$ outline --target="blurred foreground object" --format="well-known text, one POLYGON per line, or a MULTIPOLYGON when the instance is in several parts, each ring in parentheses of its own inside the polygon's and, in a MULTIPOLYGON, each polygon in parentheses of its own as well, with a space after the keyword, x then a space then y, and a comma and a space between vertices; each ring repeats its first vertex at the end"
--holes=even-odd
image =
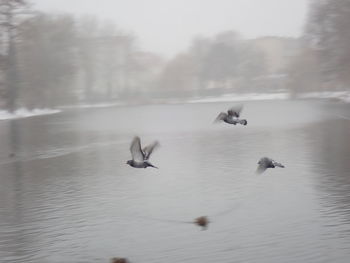
POLYGON ((202 230, 206 230, 208 226, 209 222, 209 220, 206 216, 203 216, 196 218, 194 222, 197 225, 203 228, 202 229, 202 230))
POLYGON ((112 258, 110 261, 110 263, 131 263, 125 258, 120 258, 114 257, 116 258, 112 258))

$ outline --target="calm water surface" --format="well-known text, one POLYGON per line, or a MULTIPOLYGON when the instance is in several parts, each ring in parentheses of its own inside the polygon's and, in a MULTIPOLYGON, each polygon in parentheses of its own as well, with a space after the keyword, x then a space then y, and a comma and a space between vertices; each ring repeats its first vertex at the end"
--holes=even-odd
POLYGON ((107 262, 113 256, 128 257, 133 263, 204 262, 284 263, 291 262, 349 262, 350 254, 350 105, 316 101, 290 101, 278 102, 246 102, 242 116, 248 119, 248 126, 212 125, 217 113, 229 107, 230 103, 191 104, 183 105, 163 105, 76 110, 71 110, 54 115, 0 122, 0 262, 52 263, 107 262), (140 135, 145 145, 156 139, 162 144, 150 160, 161 169, 133 169, 124 163, 130 158, 129 143, 134 135, 140 135), (284 164, 286 169, 271 169, 261 175, 255 174, 258 158, 269 156, 284 164), (207 215, 211 221, 208 230, 204 231, 189 222, 201 215, 207 215))

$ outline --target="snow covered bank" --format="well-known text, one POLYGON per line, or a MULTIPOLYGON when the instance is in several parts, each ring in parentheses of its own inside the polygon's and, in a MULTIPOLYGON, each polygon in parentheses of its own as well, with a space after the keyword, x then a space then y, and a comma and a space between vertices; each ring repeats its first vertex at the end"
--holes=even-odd
POLYGON ((235 94, 227 94, 217 97, 212 97, 193 99, 188 100, 187 103, 196 103, 215 102, 221 102, 242 101, 263 100, 282 100, 289 99, 290 97, 289 93, 283 92, 279 93, 257 93, 235 94))
POLYGON ((11 119, 24 118, 43 115, 53 114, 61 112, 61 110, 53 109, 49 109, 45 108, 41 109, 37 109, 29 110, 25 108, 22 108, 18 109, 12 113, 11 113, 6 110, 0 110, 0 120, 7 120, 11 119))
MULTIPOLYGON (((233 94, 226 94, 221 96, 200 98, 190 99, 185 102, 189 103, 194 103, 217 102, 251 101, 258 100, 285 100, 291 98, 290 93, 286 92, 280 92, 278 93, 255 93, 237 94, 231 93, 233 94)), ((315 92, 303 93, 297 94, 297 98, 302 99, 335 99, 342 102, 350 103, 350 91, 329 91, 325 92, 315 92)))
POLYGON ((310 99, 336 99, 343 102, 350 103, 350 92, 348 91, 327 91, 323 92, 313 92, 298 94, 297 98, 310 99))
POLYGON ((82 108, 80 109, 91 108, 102 108, 118 106, 123 105, 122 103, 118 102, 114 102, 112 103, 105 103, 87 104, 83 104, 71 105, 61 106, 58 108, 65 109, 77 109, 82 108))

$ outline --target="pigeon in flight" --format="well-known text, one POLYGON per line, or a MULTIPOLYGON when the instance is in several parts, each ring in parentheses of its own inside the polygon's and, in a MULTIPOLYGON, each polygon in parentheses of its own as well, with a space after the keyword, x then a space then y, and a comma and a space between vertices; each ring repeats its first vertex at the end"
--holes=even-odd
POLYGON ((153 165, 148 161, 154 149, 159 146, 159 143, 156 141, 142 149, 140 139, 137 135, 133 140, 130 147, 130 151, 132 156, 132 160, 128 160, 126 163, 135 168, 144 168, 151 167, 155 168, 159 168, 153 165))
POLYGON ((270 158, 266 157, 264 157, 260 159, 258 163, 257 173, 262 173, 268 168, 273 168, 278 167, 285 168, 285 166, 280 163, 279 163, 275 161, 270 158))
POLYGON ((239 119, 239 117, 243 107, 242 105, 238 105, 240 106, 235 106, 231 108, 226 112, 228 113, 222 112, 220 113, 215 120, 215 122, 223 121, 229 124, 233 124, 234 125, 238 124, 247 125, 247 120, 243 119, 239 119))
POLYGON ((239 118, 240 116, 240 114, 243 108, 243 105, 237 105, 233 107, 228 110, 227 112, 229 116, 235 117, 239 118))

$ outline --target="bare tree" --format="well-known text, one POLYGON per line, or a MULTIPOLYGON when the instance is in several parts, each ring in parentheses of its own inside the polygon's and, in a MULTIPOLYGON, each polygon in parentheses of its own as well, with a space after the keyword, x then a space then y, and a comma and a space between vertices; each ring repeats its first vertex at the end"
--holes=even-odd
POLYGON ((96 40, 98 36, 99 25, 98 21, 95 17, 91 16, 85 16, 78 20, 78 28, 77 33, 78 43, 77 41, 79 65, 82 74, 83 86, 83 94, 84 100, 89 101, 93 98, 93 89, 96 83, 98 76, 97 77, 98 71, 98 66, 97 62, 99 53, 99 46, 96 40))
POLYGON ((313 0, 310 6, 311 10, 306 27, 305 34, 305 38, 312 49, 316 51, 319 58, 322 74, 325 77, 324 80, 333 82, 336 81, 342 86, 347 86, 350 82, 350 52, 349 48, 350 44, 350 33, 349 29, 350 19, 350 0, 325 0, 319 1, 313 0))
POLYGON ((187 97, 196 94, 196 82, 197 78, 196 73, 196 62, 191 54, 185 54, 178 54, 175 58, 168 62, 163 71, 160 77, 159 85, 162 89, 162 92, 168 94, 166 95, 171 97, 178 96, 182 97, 183 96, 187 97))
POLYGON ((294 97, 299 93, 306 92, 313 92, 322 90, 322 85, 321 81, 322 79, 317 51, 314 50, 306 46, 301 49, 300 54, 293 58, 293 59, 288 70, 288 87, 294 97))
POLYGON ((200 78, 206 80, 210 80, 214 81, 218 83, 223 83, 235 76, 238 72, 238 66, 240 62, 241 56, 242 45, 238 34, 232 31, 229 31, 218 34, 205 55, 201 69, 199 73, 200 78))
POLYGON ((25 0, 0 0, 0 30, 2 33, 1 37, 2 39, 2 51, 3 67, 5 71, 4 77, 6 106, 9 111, 14 111, 16 104, 16 100, 18 95, 19 83, 18 69, 17 60, 16 41, 18 22, 19 22, 17 18, 27 12, 24 12, 28 6, 28 2, 25 0))
POLYGON ((75 23, 73 19, 70 15, 51 15, 39 14, 31 19, 21 26, 21 32, 23 40, 20 44, 20 61, 22 80, 24 88, 21 97, 25 104, 31 107, 38 106, 53 107, 57 105, 61 105, 74 100, 74 94, 76 71, 76 42, 75 23))
POLYGON ((233 31, 228 31, 217 34, 214 38, 196 37, 188 51, 178 55, 167 63, 159 79, 159 86, 163 87, 163 91, 168 90, 168 95, 173 96, 180 95, 184 96, 220 94, 228 91, 232 92, 233 90, 237 91, 240 89, 245 90, 251 87, 252 79, 265 73, 265 59, 261 51, 256 48, 246 40, 242 39, 239 34, 233 31))

